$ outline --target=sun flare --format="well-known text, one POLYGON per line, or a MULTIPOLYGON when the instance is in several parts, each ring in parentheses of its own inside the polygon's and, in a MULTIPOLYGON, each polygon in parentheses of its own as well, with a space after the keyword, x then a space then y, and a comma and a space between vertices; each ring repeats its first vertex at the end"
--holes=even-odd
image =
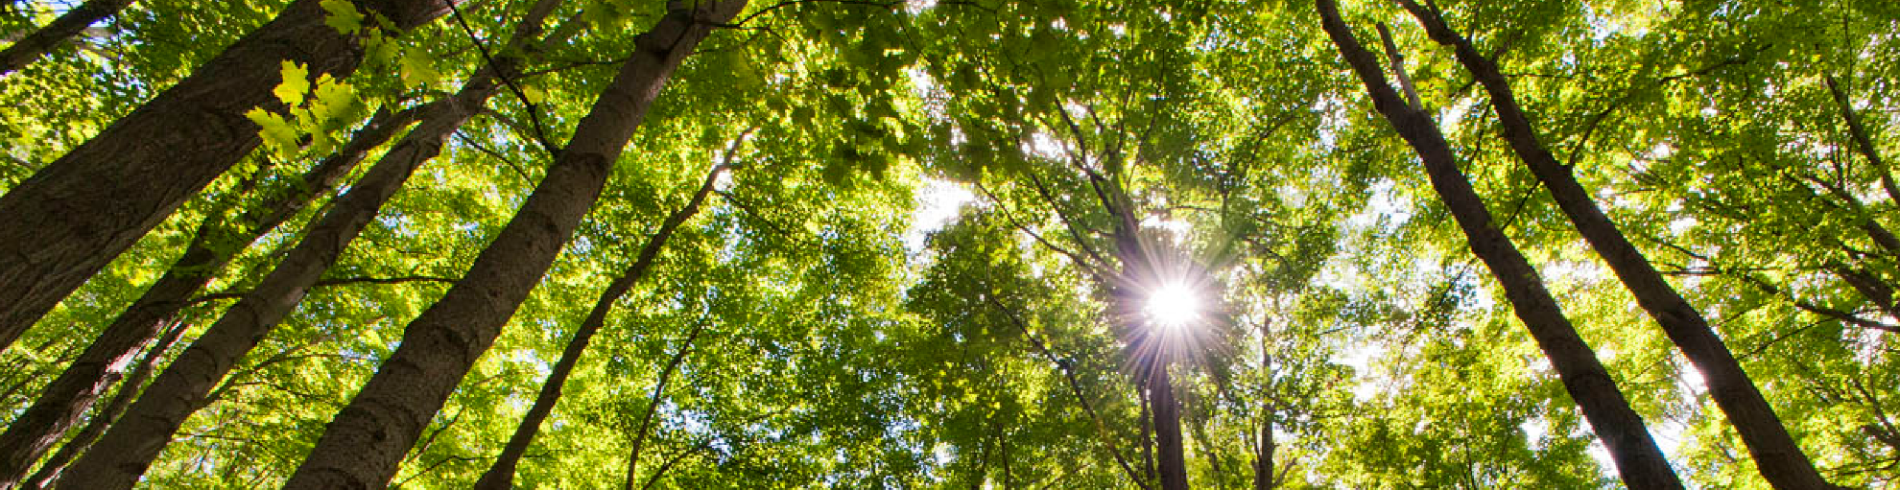
POLYGON ((1185 284, 1170 282, 1151 292, 1144 307, 1144 313, 1153 324, 1164 329, 1180 329, 1189 325, 1200 318, 1201 301, 1194 289, 1185 284))

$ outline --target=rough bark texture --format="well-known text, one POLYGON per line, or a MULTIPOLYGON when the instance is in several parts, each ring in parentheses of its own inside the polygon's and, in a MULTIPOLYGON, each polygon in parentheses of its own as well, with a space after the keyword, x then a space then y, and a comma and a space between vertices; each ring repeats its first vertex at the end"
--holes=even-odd
POLYGON ((0 77, 21 69, 37 60, 53 48, 70 39, 88 27, 104 18, 115 14, 131 4, 136 0, 90 0, 70 9, 51 22, 0 51, 0 77))
MULTIPOLYGON (((8 346, 33 323, 172 212, 258 145, 257 127, 242 115, 254 107, 278 105, 271 91, 280 81, 280 66, 285 60, 306 64, 312 77, 327 73, 340 79, 353 71, 363 55, 355 39, 324 24, 326 14, 317 0, 296 0, 270 22, 238 41, 186 78, 0 196, 0 215, 8 218, 0 230, 0 297, 9 299, 0 305, 0 349, 8 346)), ((356 0, 359 9, 390 18, 398 28, 413 28, 442 14, 446 8, 442 0, 356 0)))
POLYGON ((679 226, 696 214, 709 194, 713 191, 718 176, 726 167, 722 165, 713 170, 686 206, 670 215, 652 237, 644 244, 635 261, 621 275, 611 282, 563 350, 562 356, 552 368, 535 401, 493 465, 480 478, 474 487, 479 490, 505 490, 511 488, 517 465, 531 444, 540 427, 561 397, 563 386, 593 337, 603 326, 614 305, 646 274, 669 238, 679 226))
POLYGON ((1487 91, 1509 145, 1551 193, 1554 201, 1630 292, 1705 378, 1711 396, 1740 434, 1761 474, 1778 489, 1831 489, 1787 431, 1772 408, 1707 320, 1673 288, 1595 203, 1589 192, 1575 179, 1570 167, 1559 163, 1537 137, 1531 123, 1517 103, 1507 80, 1492 60, 1481 54, 1471 42, 1450 29, 1438 13, 1409 0, 1403 2, 1436 42, 1454 48, 1456 57, 1487 91))
POLYGON ((51 487, 71 462, 90 448, 104 432, 130 405, 152 374, 156 372, 159 364, 189 326, 181 323, 172 326, 147 352, 132 374, 123 381, 119 390, 108 403, 99 409, 88 423, 57 451, 42 464, 41 468, 21 484, 20 488, 36 490, 51 487))
MULTIPOLYGON (((316 222, 292 251, 259 285, 245 295, 167 368, 124 417, 99 443, 97 449, 75 464, 75 475, 62 479, 60 488, 87 489, 131 488, 187 418, 208 401, 207 397, 229 371, 299 304, 305 294, 418 167, 439 154, 447 138, 481 110, 503 85, 495 74, 514 72, 521 60, 517 57, 500 57, 494 66, 480 71, 453 96, 417 109, 420 123, 392 147, 371 169, 316 222)), ((544 0, 531 10, 513 38, 517 44, 539 36, 541 21, 559 2, 544 0)))
POLYGON ((1503 286, 1510 303, 1548 359, 1594 431, 1605 444, 1625 484, 1634 489, 1679 489, 1684 487, 1647 431, 1641 416, 1635 412, 1586 342, 1580 337, 1529 262, 1496 225, 1482 201, 1456 163, 1449 145, 1425 111, 1410 106, 1391 88, 1373 56, 1356 39, 1331 0, 1317 0, 1323 26, 1352 69, 1367 87, 1376 107, 1421 157, 1433 186, 1467 236, 1470 247, 1503 286))
POLYGON ((216 212, 199 226, 194 237, 175 264, 109 325, 34 401, 0 436, 0 489, 18 483, 35 460, 58 439, 111 383, 119 371, 136 353, 173 323, 177 313, 239 253, 251 243, 295 215, 316 195, 325 191, 360 162, 369 151, 383 144, 405 123, 410 113, 381 113, 343 147, 304 174, 301 178, 266 191, 266 198, 234 220, 227 221, 216 212))
POLYGON ((690 11, 680 6, 668 12, 655 27, 637 38, 635 51, 577 127, 570 145, 560 153, 518 213, 476 260, 470 271, 433 305, 408 325, 400 345, 347 407, 339 412, 311 453, 286 484, 286 489, 363 489, 384 487, 414 442, 479 356, 489 348, 519 304, 540 280, 600 193, 612 166, 673 71, 715 25, 730 20, 745 4, 743 0, 708 3, 690 11))

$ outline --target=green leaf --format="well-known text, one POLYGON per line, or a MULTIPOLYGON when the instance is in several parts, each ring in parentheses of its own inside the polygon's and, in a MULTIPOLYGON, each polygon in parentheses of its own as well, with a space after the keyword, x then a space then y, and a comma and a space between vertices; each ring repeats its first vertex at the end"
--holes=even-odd
POLYGON ((324 0, 319 4, 326 12, 325 24, 346 35, 352 35, 361 30, 364 15, 358 11, 351 2, 344 0, 324 0))
POLYGON ((287 106, 296 106, 302 104, 304 98, 310 87, 307 68, 301 64, 288 61, 283 61, 281 70, 282 82, 273 89, 273 94, 287 106))

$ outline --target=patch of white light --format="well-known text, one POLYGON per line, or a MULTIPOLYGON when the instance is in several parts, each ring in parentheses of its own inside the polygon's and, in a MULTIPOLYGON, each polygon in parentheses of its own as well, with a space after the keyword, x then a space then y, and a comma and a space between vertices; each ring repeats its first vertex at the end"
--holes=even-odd
POLYGON ((1124 37, 1127 30, 1125 24, 1117 23, 1108 26, 1108 29, 1117 37, 1124 37))
POLYGON ((1068 154, 1067 148, 1054 137, 1046 133, 1039 133, 1031 134, 1029 141, 1023 146, 1023 151, 1038 156, 1053 159, 1064 159, 1068 154))
POLYGON ((1164 329, 1176 331, 1186 328, 1199 320, 1201 315, 1202 301, 1197 292, 1189 285, 1178 282, 1169 282, 1150 292, 1142 310, 1153 324, 1164 329))
POLYGON ((1192 226, 1187 222, 1176 219, 1165 219, 1157 215, 1148 215, 1141 222, 1142 227, 1162 230, 1168 233, 1173 243, 1178 244, 1185 243, 1192 226))
POLYGON ((903 239, 907 250, 912 256, 922 251, 924 243, 924 238, 927 234, 941 229, 958 216, 963 206, 975 200, 975 196, 970 189, 956 182, 926 177, 915 199, 910 228, 905 232, 903 239))
POLYGON ((938 3, 937 0, 907 0, 904 7, 906 12, 913 15, 920 13, 925 10, 935 7, 938 3))

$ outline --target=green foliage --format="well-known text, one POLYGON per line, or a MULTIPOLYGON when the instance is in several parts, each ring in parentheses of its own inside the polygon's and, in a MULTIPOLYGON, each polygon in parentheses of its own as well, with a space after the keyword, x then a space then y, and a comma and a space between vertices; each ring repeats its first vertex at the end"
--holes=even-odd
MULTIPOLYGON (((589 306, 716 164, 731 164, 703 211, 667 243, 650 275, 618 304, 517 473, 521 488, 618 488, 637 439, 643 441, 633 478, 658 488, 1130 488, 1117 456, 1140 469, 1146 437, 1135 375, 1149 341, 1120 273, 1156 257, 1201 281, 1209 310, 1173 366, 1194 486, 1250 489, 1263 428, 1271 435, 1280 488, 1611 488, 1618 482, 1577 410, 1430 189, 1413 153, 1369 107, 1307 2, 984 1, 753 3, 737 28, 718 30, 672 75, 574 240, 412 449, 392 485, 463 489, 482 473, 515 427, 589 306), (668 361, 683 359, 657 395, 668 361)), ((1900 227, 1888 182, 1896 152, 1897 11, 1889 2, 1848 0, 1783 3, 1519 2, 1439 1, 1450 21, 1500 64, 1544 140, 1642 250, 1709 317, 1825 476, 1846 486, 1883 487, 1900 480, 1900 363, 1892 354, 1896 312, 1878 297, 1900 274, 1900 256, 1873 229, 1900 227), (1829 86, 1840 90, 1883 166, 1862 153, 1829 86)), ((146 476, 151 488, 231 488, 279 484, 401 338, 400 329, 441 295, 510 219, 570 134, 664 5, 592 0, 564 3, 545 27, 560 40, 526 50, 534 61, 393 198, 292 317, 236 369, 146 476)), ((478 44, 497 53, 530 0, 460 3, 469 30, 451 20, 398 35, 374 28, 352 1, 323 0, 326 25, 360 40, 366 62, 346 79, 283 62, 273 104, 253 109, 231 130, 260 133, 264 149, 182 208, 1 355, 0 409, 18 409, 171 262, 201 220, 233 218, 329 153, 374 109, 399 110, 439 98, 484 67, 478 44)), ((1361 1, 1344 12, 1368 40, 1372 22, 1387 21, 1416 89, 1504 230, 1526 253, 1688 481, 1702 488, 1767 487, 1694 374, 1518 163, 1469 73, 1393 5, 1361 1)), ((286 3, 146 0, 0 84, 0 189, 11 188, 260 25, 286 3)), ((322 202, 240 255, 184 318, 196 329, 272 268, 322 202)), ((0 33, 19 33, 51 16, 46 2, 15 2, 0 11, 0 33)))

